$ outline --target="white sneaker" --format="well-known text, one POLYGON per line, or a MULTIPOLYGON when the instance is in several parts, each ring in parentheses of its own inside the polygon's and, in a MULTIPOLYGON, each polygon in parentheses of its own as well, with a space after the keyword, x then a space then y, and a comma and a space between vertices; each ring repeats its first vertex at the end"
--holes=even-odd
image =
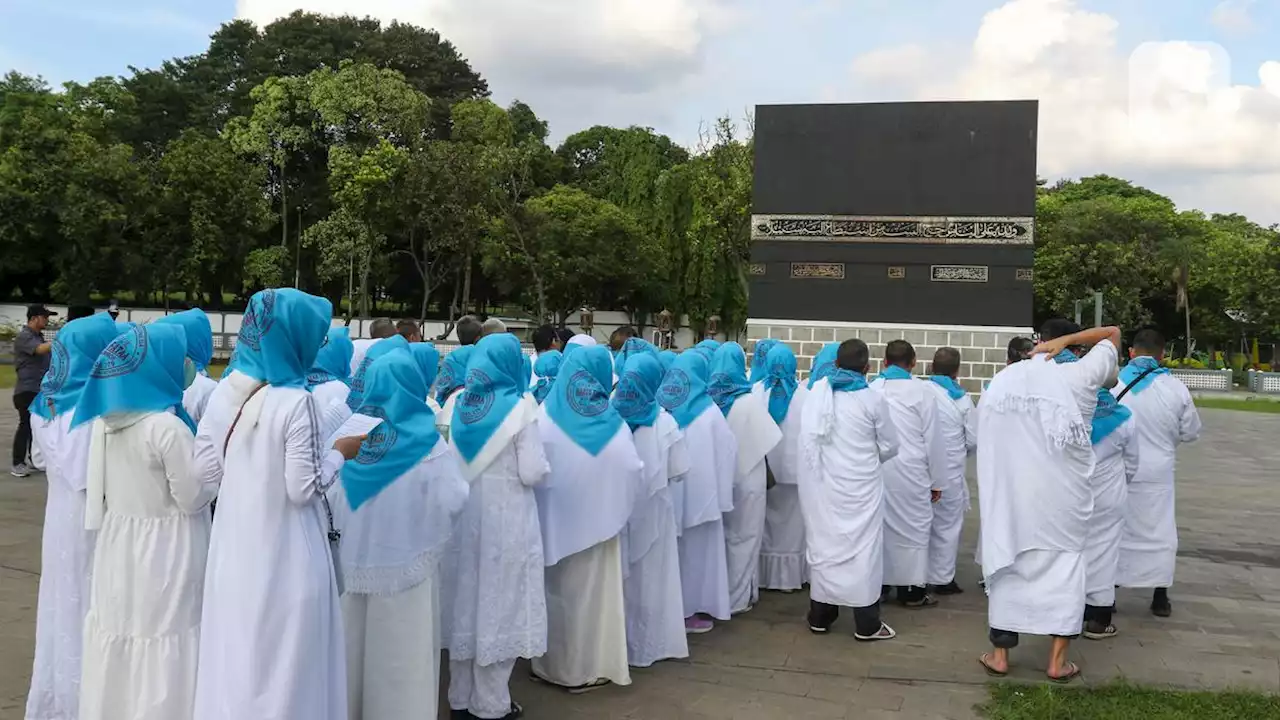
POLYGON ((31 473, 31 469, 24 463, 20 463, 12 467, 10 473, 13 477, 22 478, 28 477, 31 473))

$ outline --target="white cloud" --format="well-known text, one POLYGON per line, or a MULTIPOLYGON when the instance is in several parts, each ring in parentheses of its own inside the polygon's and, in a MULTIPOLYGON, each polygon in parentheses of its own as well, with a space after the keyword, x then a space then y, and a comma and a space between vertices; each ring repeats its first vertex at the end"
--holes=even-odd
POLYGON ((1251 10, 1257 0, 1222 0, 1214 6, 1210 16, 1210 20, 1214 26, 1229 33, 1243 33, 1254 29, 1254 25, 1251 10))
MULTIPOLYGON (((1117 45, 1118 22, 1109 15, 1083 10, 1075 0, 1011 0, 986 15, 966 58, 957 64, 946 59, 924 67, 907 61, 902 68, 914 68, 915 78, 893 77, 900 98, 904 83, 917 99, 1040 99, 1039 162, 1041 173, 1052 178, 1102 172, 1125 176, 1171 195, 1180 205, 1215 211, 1243 211, 1267 221, 1280 221, 1280 191, 1275 181, 1280 172, 1280 62, 1268 62, 1259 69, 1260 85, 1231 85, 1227 53, 1215 44, 1182 42, 1146 43, 1127 55, 1117 45)), ((863 90, 886 89, 875 57, 864 56, 853 63, 855 78, 863 90)), ((896 51, 878 51, 879 56, 919 57, 906 46, 896 51)))

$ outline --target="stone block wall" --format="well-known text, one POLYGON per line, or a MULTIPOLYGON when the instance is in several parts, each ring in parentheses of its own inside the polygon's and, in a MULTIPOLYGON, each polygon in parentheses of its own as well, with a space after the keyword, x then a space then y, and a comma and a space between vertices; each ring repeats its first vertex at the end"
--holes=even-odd
POLYGON ((801 377, 807 377, 813 359, 825 344, 857 338, 866 342, 870 349, 872 377, 881 370, 886 343, 896 339, 905 339, 913 345, 917 354, 916 374, 928 375, 935 350, 948 345, 960 350, 962 362, 959 379, 963 387, 972 394, 980 393, 984 381, 988 380, 1005 365, 1007 345, 1016 336, 1029 337, 1033 331, 1029 328, 927 325, 894 325, 875 323, 844 323, 785 320, 748 320, 744 345, 749 358, 756 342, 766 338, 773 338, 787 343, 796 354, 801 377))

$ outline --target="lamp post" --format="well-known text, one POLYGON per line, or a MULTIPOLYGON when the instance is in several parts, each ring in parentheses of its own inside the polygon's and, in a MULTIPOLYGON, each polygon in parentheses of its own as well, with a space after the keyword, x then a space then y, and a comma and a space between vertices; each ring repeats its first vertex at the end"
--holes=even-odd
POLYGON ((580 325, 585 335, 591 336, 594 325, 593 311, 586 307, 583 307, 580 311, 580 325))
POLYGON ((658 315, 659 323, 660 343, 662 350, 670 349, 672 345, 673 327, 673 316, 670 311, 665 309, 658 315))
POLYGON ((719 334, 721 318, 717 315, 713 315, 708 320, 706 326, 706 331, 704 335, 704 339, 714 339, 719 334))

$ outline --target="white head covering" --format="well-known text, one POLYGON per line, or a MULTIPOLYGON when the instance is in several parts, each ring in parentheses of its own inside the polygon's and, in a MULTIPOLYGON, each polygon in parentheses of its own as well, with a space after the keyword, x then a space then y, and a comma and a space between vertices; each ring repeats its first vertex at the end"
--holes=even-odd
POLYGON ((597 345, 598 343, 593 337, 583 334, 579 334, 572 337, 567 344, 588 347, 597 345))

